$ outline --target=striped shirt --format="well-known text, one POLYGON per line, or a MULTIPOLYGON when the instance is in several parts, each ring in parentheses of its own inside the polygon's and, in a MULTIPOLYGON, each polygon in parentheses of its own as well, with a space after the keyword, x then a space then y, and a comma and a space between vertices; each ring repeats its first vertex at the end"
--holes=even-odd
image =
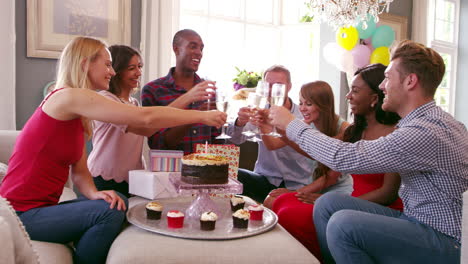
POLYGON ((404 205, 404 214, 418 221, 460 241, 461 235, 462 203, 462 193, 468 189, 468 133, 464 125, 445 112, 432 101, 415 109, 398 123, 397 130, 387 136, 371 141, 363 140, 353 143, 348 143, 327 137, 299 120, 293 120, 288 126, 286 132, 288 137, 295 142, 310 155, 336 171, 365 174, 384 171, 399 172, 402 182, 399 193, 404 205))
MULTIPOLYGON (((176 85, 173 75, 172 75, 175 69, 173 66, 166 76, 155 80, 145 85, 142 90, 141 97, 143 106, 166 106, 188 91, 183 87, 176 85)), ((178 150, 183 150, 185 154, 192 153, 195 149, 195 144, 208 142, 211 143, 222 143, 222 141, 213 139, 220 134, 218 129, 200 123, 196 123, 188 130, 182 141, 174 148, 178 150)), ((164 142, 165 135, 170 128, 165 128, 160 130, 148 138, 148 144, 151 149, 169 149, 164 142)), ((206 101, 198 101, 190 104, 186 109, 197 109, 206 101)), ((203 81, 196 73, 193 80, 195 85, 203 81)))

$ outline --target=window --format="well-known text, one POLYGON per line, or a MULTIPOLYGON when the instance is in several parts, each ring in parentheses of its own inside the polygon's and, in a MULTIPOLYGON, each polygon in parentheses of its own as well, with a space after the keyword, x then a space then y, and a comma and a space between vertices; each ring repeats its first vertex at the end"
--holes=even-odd
POLYGON ((281 64, 285 66, 291 71, 293 87, 289 94, 297 103, 300 85, 318 79, 318 70, 320 34, 319 26, 311 23, 298 23, 306 9, 303 0, 180 0, 179 29, 190 28, 198 32, 201 36, 205 44, 204 55, 198 72, 201 77, 205 76, 217 81, 219 87, 227 86, 232 87, 232 80, 236 74, 235 67, 252 71, 262 72, 272 64, 281 64))
POLYGON ((436 92, 435 97, 436 104, 453 115, 455 107, 456 68, 457 62, 458 40, 459 14, 460 1, 458 0, 431 0, 429 8, 429 20, 431 25, 428 29, 428 34, 429 46, 440 53, 444 60, 446 67, 446 71, 442 81, 436 92))

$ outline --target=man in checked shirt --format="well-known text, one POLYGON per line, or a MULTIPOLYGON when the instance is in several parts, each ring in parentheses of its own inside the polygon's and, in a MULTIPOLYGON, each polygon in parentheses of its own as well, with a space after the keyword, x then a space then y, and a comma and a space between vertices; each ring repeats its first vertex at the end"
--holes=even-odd
MULTIPOLYGON (((184 29, 177 32, 174 36, 172 43, 173 48, 176 58, 176 66, 171 68, 166 76, 150 82, 143 87, 141 97, 143 106, 169 106, 184 109, 195 109, 199 110, 216 109, 215 100, 215 82, 203 80, 196 74, 198 70, 203 54, 204 43, 198 33, 190 29, 184 29), (211 98, 211 103, 208 108, 207 100, 211 98)), ((201 124, 190 124, 177 127, 162 129, 148 138, 148 144, 151 149, 168 149, 183 150, 185 155, 193 152, 196 143, 204 143, 207 141, 211 143, 223 143, 221 141, 213 139, 220 134, 216 127, 212 127, 201 124)))
POLYGON ((386 96, 382 108, 386 111, 398 113, 402 117, 393 133, 375 140, 346 143, 327 137, 296 119, 286 110, 280 107, 272 107, 269 114, 273 124, 286 131, 288 138, 294 141, 311 156, 336 171, 352 173, 375 173, 381 171, 396 172, 400 174, 402 183, 399 194, 404 204, 404 211, 400 212, 386 207, 353 197, 332 193, 324 195, 316 201, 313 216, 319 242, 326 263, 405 263, 459 263, 462 213, 462 193, 468 189, 468 133, 465 126, 435 104, 433 97, 443 77, 445 70, 444 61, 438 53, 424 45, 407 40, 400 43, 392 52, 392 60, 385 73, 386 78, 380 86, 386 96))

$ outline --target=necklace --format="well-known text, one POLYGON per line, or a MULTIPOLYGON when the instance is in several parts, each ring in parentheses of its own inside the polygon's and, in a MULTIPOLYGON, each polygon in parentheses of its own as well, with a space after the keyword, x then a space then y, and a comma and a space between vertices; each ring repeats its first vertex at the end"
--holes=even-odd
POLYGON ((118 98, 122 103, 126 104, 130 104, 130 101, 125 99, 126 98, 119 97, 118 98))

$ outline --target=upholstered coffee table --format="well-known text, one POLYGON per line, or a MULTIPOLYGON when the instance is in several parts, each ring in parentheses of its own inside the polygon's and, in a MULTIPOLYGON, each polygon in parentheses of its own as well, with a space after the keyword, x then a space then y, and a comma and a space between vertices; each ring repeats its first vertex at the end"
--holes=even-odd
MULTIPOLYGON (((107 263, 115 264, 122 263, 215 263, 294 263, 319 263, 317 259, 304 247, 283 228, 278 224, 270 231, 257 235, 240 239, 224 240, 194 240, 171 237, 162 235, 147 231, 132 225, 127 226, 115 240, 109 252, 107 263)), ((130 198, 130 207, 147 200, 137 197, 130 198)))

